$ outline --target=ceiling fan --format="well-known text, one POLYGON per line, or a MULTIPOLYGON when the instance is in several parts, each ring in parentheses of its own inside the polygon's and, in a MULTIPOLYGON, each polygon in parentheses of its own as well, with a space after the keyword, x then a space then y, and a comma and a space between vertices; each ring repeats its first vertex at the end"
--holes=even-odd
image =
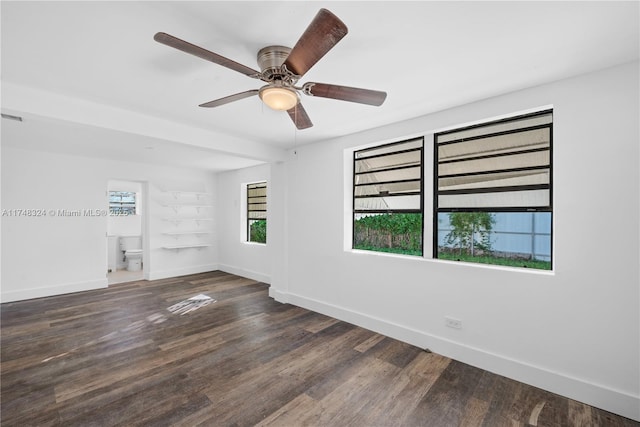
POLYGON ((228 96, 198 105, 207 108, 216 107, 252 96, 258 95, 265 104, 276 110, 286 111, 298 129, 304 129, 314 126, 300 102, 299 91, 306 95, 380 106, 386 98, 386 92, 323 83, 309 82, 296 86, 299 79, 345 36, 348 31, 346 25, 336 16, 325 8, 320 10, 292 49, 284 46, 268 46, 260 50, 257 55, 257 61, 261 71, 258 71, 200 47, 163 32, 156 33, 153 40, 220 65, 267 83, 259 89, 254 89, 228 96))

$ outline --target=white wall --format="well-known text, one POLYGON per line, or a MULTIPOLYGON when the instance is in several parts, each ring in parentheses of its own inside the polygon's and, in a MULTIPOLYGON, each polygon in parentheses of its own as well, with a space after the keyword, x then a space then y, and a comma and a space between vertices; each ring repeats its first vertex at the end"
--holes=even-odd
POLYGON ((272 242, 272 234, 278 240, 277 234, 273 232, 276 225, 272 223, 272 207, 276 205, 272 202, 271 177, 271 165, 262 165, 254 167, 227 172, 218 174, 218 214, 219 226, 218 231, 220 240, 219 255, 219 268, 224 271, 265 282, 270 283, 272 271, 271 247, 276 244, 272 242), (267 181, 267 244, 246 243, 246 184, 267 181))
MULTIPOLYGON (((87 216, 83 210, 106 211, 108 207, 106 191, 108 181, 113 178, 144 182, 147 187, 146 203, 147 227, 143 244, 146 279, 154 279, 208 271, 217 269, 217 247, 214 220, 203 224, 211 234, 196 238, 209 242, 212 246, 206 248, 173 250, 161 249, 163 245, 176 244, 176 238, 161 234, 176 227, 162 218, 174 215, 173 209, 164 206, 173 197, 163 192, 169 190, 206 192, 211 195, 206 203, 213 205, 215 201, 215 175, 205 172, 141 164, 105 160, 14 148, 15 140, 9 146, 2 144, 2 208, 6 210, 17 209, 42 209, 48 215, 38 217, 2 216, 2 302, 53 295, 97 288, 106 287, 107 255, 107 215, 87 216), (63 216, 57 210, 80 211, 80 216, 63 216)), ((214 218, 215 208, 206 208, 199 215, 214 218)), ((186 211, 180 214, 194 215, 186 211)))
MULTIPOLYGON (((638 63, 634 63, 513 93, 334 140, 300 147, 291 161, 271 166, 269 243, 266 248, 272 268, 257 263, 251 247, 239 245, 234 220, 238 215, 235 196, 239 182, 261 175, 255 168, 220 176, 220 214, 231 234, 221 230, 221 257, 237 271, 249 270, 270 276, 270 294, 278 300, 310 308, 492 371, 640 421, 639 192, 638 63), (423 134, 428 145, 434 131, 547 106, 554 107, 554 272, 545 272, 463 264, 420 258, 345 251, 350 231, 350 150, 367 144, 388 142, 423 134), (444 316, 452 316, 463 320, 461 331, 445 327, 444 316), (274 219, 272 200, 285 206, 274 219)), ((425 198, 428 206, 432 196, 430 159, 426 163, 425 198)), ((431 240, 431 222, 427 220, 426 243, 431 240)))

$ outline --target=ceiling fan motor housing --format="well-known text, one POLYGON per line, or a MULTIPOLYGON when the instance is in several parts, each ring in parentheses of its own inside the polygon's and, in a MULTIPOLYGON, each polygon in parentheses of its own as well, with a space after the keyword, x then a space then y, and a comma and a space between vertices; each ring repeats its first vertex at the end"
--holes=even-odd
POLYGON ((262 73, 263 79, 270 82, 276 80, 286 80, 291 77, 291 73, 287 73, 283 71, 282 65, 290 54, 291 48, 276 45, 264 47, 257 53, 257 61, 262 73))

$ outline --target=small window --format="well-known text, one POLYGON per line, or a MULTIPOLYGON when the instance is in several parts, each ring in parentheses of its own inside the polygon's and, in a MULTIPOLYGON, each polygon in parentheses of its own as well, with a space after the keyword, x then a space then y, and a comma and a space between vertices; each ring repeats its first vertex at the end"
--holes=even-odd
POLYGON ((258 243, 266 243, 267 235, 267 182, 247 184, 247 241, 258 243))
POLYGON ((136 192, 116 191, 109 191, 109 210, 111 215, 127 216, 136 214, 136 192))
POLYGON ((353 248, 357 249, 422 256, 423 250, 423 178, 423 137, 411 140, 354 151, 353 204, 353 248))
POLYGON ((552 182, 552 110, 537 113, 441 133, 435 135, 434 226, 434 252, 437 258, 551 270, 552 182))

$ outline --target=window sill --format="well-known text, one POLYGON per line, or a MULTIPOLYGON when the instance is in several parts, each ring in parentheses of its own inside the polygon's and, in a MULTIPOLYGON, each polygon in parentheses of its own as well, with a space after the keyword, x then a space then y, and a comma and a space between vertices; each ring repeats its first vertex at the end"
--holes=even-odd
POLYGON ((510 272, 528 273, 542 275, 551 276, 555 276, 555 270, 544 270, 532 268, 516 267, 488 264, 460 261, 446 260, 433 258, 431 259, 426 259, 429 261, 445 264, 462 266, 472 268, 477 268, 495 270, 510 272))
POLYGON ((374 256, 378 256, 411 260, 423 261, 448 265, 462 266, 464 268, 476 268, 529 274, 533 274, 547 276, 555 276, 555 270, 543 270, 531 268, 512 267, 508 266, 497 265, 457 261, 445 260, 434 258, 428 258, 424 256, 410 255, 401 254, 386 252, 382 252, 354 249, 346 249, 345 252, 361 255, 359 254, 374 256))
POLYGON ((423 260, 425 259, 423 255, 411 255, 388 252, 374 251, 358 249, 347 249, 346 252, 357 254, 363 254, 367 255, 388 257, 405 259, 416 260, 423 260))

